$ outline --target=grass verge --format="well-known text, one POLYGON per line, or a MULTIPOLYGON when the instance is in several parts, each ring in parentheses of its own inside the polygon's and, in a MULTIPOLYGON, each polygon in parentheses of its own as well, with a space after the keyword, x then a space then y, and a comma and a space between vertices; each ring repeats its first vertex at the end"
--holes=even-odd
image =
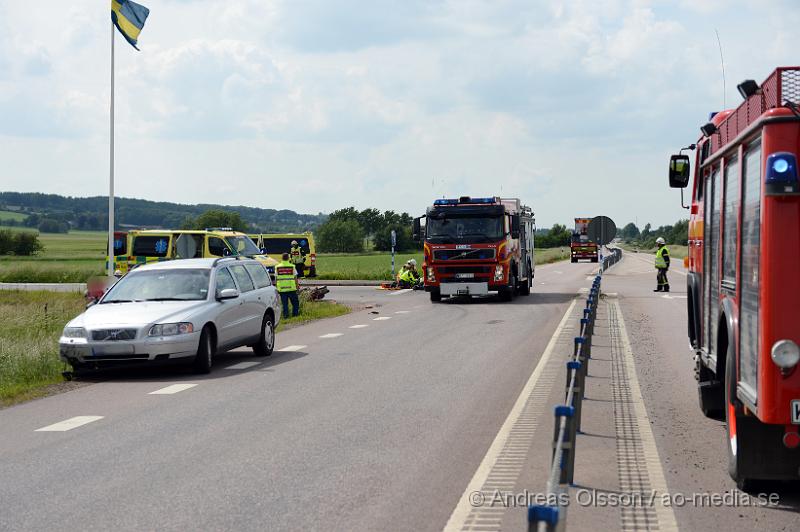
POLYGON ((340 316, 351 312, 350 307, 333 301, 301 301, 300 314, 296 317, 285 318, 281 320, 276 330, 279 332, 286 329, 301 325, 308 322, 326 318, 330 318, 340 316))
MULTIPOLYGON (((52 385, 65 382, 62 376, 64 365, 58 355, 58 340, 65 324, 85 309, 85 303, 81 294, 31 291, 12 291, 0 290, 0 407, 47 395, 51 392, 52 385)), ((278 331, 316 320, 343 315, 351 311, 350 307, 331 301, 301 302, 301 315, 281 321, 278 331)))
POLYGON ((48 385, 63 381, 61 374, 64 367, 58 356, 58 339, 65 324, 84 309, 85 303, 81 294, 44 292, 0 291, 0 406, 39 396, 48 385))

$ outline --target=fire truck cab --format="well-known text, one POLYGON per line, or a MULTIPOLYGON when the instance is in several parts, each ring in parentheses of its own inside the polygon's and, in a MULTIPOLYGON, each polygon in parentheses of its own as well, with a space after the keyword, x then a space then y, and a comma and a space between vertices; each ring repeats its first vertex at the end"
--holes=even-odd
POLYGON ((535 220, 531 208, 522 205, 519 199, 494 197, 474 198, 465 196, 455 199, 436 199, 424 216, 414 220, 414 239, 424 241, 424 256, 423 273, 425 289, 433 302, 439 302, 443 296, 462 296, 487 295, 491 292, 497 292, 503 300, 510 301, 516 294, 529 295, 533 281, 535 264, 534 255, 535 220), (420 225, 423 217, 426 221, 424 228, 420 225))
POLYGON ((688 337, 695 355, 700 409, 708 416, 726 420, 728 432, 727 444, 729 472, 741 489, 751 489, 756 481, 800 478, 800 316, 797 305, 800 300, 800 187, 797 163, 800 146, 800 67, 777 68, 761 86, 749 79, 738 86, 745 101, 737 108, 714 114, 702 128, 702 138, 670 158, 669 186, 684 189, 690 182, 690 160, 683 150, 695 150, 687 256, 688 337))

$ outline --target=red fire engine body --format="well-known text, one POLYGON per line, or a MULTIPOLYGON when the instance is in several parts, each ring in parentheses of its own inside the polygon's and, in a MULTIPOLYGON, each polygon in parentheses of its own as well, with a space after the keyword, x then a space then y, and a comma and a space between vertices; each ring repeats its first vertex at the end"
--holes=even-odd
MULTIPOLYGON (((800 67, 777 68, 760 87, 750 79, 738 86, 745 100, 738 108, 717 113, 702 129, 704 135, 696 144, 688 241, 688 334, 695 355, 700 407, 706 415, 727 420, 729 472, 741 489, 747 489, 760 479, 800 479, 800 367, 800 312, 800 191, 797 162, 800 145, 800 112, 794 103, 800 101, 800 67)), ((687 155, 673 155, 670 164, 670 186, 684 188, 689 182, 689 160, 687 155)))
POLYGON ((587 259, 593 262, 598 262, 598 248, 597 244, 589 240, 588 233, 588 227, 592 219, 590 218, 575 218, 575 228, 572 236, 570 245, 571 251, 571 262, 576 263, 580 260, 587 259))
POLYGON ((511 300, 516 294, 529 295, 534 278, 534 243, 535 223, 531 209, 522 205, 519 199, 494 197, 484 198, 461 197, 457 199, 438 199, 427 209, 425 226, 421 230, 420 217, 414 220, 414 235, 419 241, 424 235, 424 254, 423 275, 425 288, 434 302, 440 301, 442 296, 461 296, 486 295, 490 292, 497 292, 503 300, 511 300))

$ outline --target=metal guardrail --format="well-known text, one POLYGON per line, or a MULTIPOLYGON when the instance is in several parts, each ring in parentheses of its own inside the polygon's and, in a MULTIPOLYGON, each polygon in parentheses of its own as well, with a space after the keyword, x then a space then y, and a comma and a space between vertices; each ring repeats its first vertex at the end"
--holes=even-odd
POLYGON ((529 532, 543 532, 562 531, 566 529, 566 520, 567 506, 560 503, 568 497, 568 486, 573 483, 577 433, 580 429, 582 406, 585 389, 585 382, 591 357, 592 340, 603 272, 621 260, 623 252, 617 248, 607 250, 611 253, 603 257, 599 273, 594 279, 580 321, 580 334, 574 338, 573 352, 567 362, 566 395, 564 404, 556 406, 554 411, 555 421, 552 462, 546 488, 546 505, 529 505, 528 510, 529 532))

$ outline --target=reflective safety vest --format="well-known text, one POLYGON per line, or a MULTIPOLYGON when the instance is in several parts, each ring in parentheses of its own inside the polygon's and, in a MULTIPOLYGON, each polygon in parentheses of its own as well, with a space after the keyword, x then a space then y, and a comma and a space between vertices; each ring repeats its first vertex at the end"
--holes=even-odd
POLYGON ((298 246, 293 246, 290 250, 290 259, 293 264, 299 264, 304 262, 304 258, 302 255, 302 249, 298 246))
POLYGON ((278 292, 286 292, 297 291, 298 287, 297 282, 297 273, 293 264, 287 261, 283 261, 275 266, 276 282, 276 287, 278 292))
POLYGON ((415 284, 418 278, 418 275, 415 275, 414 271, 409 269, 404 269, 399 276, 399 280, 407 282, 411 284, 415 284))
POLYGON ((666 246, 662 246, 657 250, 655 260, 655 269, 663 269, 668 267, 666 261, 664 257, 665 256, 669 257, 669 251, 666 246))

